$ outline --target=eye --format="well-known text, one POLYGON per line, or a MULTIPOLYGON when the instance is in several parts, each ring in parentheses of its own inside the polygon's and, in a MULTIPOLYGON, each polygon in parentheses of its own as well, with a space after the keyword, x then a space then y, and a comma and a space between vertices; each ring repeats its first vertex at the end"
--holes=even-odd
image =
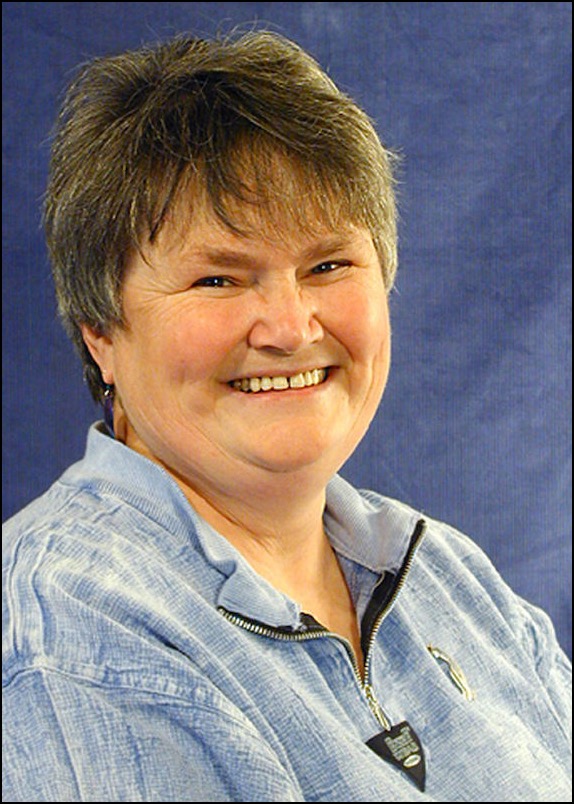
POLYGON ((233 281, 229 277, 221 276, 207 276, 209 277, 204 277, 194 282, 192 287, 223 288, 229 287, 233 286, 233 281))
POLYGON ((338 269, 344 268, 349 266, 351 264, 347 261, 336 261, 332 260, 321 263, 313 268, 311 271, 312 274, 319 275, 327 274, 332 273, 338 269))

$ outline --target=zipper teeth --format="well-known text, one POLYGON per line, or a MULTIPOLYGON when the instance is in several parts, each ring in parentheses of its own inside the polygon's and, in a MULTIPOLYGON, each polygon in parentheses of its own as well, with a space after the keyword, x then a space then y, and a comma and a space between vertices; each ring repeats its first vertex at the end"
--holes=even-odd
POLYGON ((392 608, 404 584, 414 559, 417 549, 421 542, 426 529, 426 523, 421 519, 418 524, 408 549, 408 553, 401 569, 401 574, 396 584, 391 597, 377 617, 371 630, 365 653, 365 680, 367 684, 370 676, 370 669, 372 649, 379 627, 392 608))
POLYGON ((231 612, 221 606, 217 609, 228 621, 258 635, 265 636, 284 641, 293 641, 298 642, 329 635, 334 636, 338 636, 325 629, 296 633, 286 633, 280 630, 251 621, 231 612))
POLYGON ((225 619, 232 623, 241 627, 245 630, 258 635, 289 642, 301 642, 326 637, 330 637, 336 639, 342 643, 346 649, 349 655, 356 679, 361 689, 365 689, 359 668, 351 645, 345 638, 324 628, 315 630, 297 633, 286 633, 280 630, 251 621, 229 611, 223 607, 219 607, 218 609, 225 619))

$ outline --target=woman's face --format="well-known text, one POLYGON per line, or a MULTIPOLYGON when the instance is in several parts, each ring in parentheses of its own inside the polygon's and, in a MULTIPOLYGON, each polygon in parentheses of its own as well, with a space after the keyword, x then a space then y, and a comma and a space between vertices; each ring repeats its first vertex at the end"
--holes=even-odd
POLYGON ((113 382, 125 418, 118 427, 120 436, 130 446, 157 461, 194 489, 211 488, 274 473, 302 472, 301 477, 326 482, 352 452, 364 434, 378 406, 387 379, 390 357, 390 333, 386 292, 378 259, 369 231, 351 227, 344 231, 320 231, 313 235, 289 232, 284 239, 235 235, 212 217, 203 216, 181 232, 168 222, 147 254, 131 256, 122 293, 126 325, 90 344, 107 381, 113 382))

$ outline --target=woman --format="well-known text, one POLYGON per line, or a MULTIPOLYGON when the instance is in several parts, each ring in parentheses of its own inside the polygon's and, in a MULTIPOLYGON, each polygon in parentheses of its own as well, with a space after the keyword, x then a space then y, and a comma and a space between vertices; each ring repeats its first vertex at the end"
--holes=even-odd
POLYGON ((370 426, 385 386, 390 362, 389 296, 396 265, 396 234, 391 155, 381 144, 369 120, 297 46, 272 34, 209 42, 185 38, 86 65, 70 88, 56 129, 45 220, 61 314, 81 353, 91 394, 103 403, 106 423, 91 428, 85 458, 6 526, 5 771, 7 800, 70 801, 354 801, 569 800, 565 723, 570 670, 544 614, 515 597, 468 538, 376 493, 356 491, 336 474, 370 426))

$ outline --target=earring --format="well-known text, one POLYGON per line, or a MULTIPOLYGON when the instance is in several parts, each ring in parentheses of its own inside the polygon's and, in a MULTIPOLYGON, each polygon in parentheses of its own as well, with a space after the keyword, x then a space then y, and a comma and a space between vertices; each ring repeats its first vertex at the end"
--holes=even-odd
POLYGON ((114 390, 114 386, 106 383, 104 391, 103 407, 104 421, 109 433, 113 437, 115 437, 114 430, 114 417, 113 412, 114 390))

